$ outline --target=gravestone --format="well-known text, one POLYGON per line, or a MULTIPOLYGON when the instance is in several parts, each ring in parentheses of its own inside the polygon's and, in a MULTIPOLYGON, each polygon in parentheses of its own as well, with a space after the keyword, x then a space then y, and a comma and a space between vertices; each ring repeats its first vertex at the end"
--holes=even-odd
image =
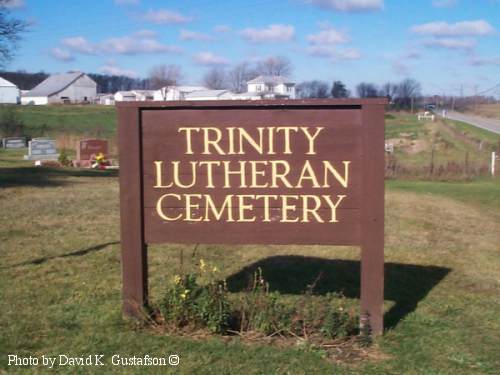
POLYGON ((90 167, 90 160, 97 155, 101 153, 107 158, 108 154, 108 140, 92 139, 79 140, 76 152, 77 154, 77 158, 75 162, 75 166, 90 167))
POLYGON ((25 148, 26 146, 26 137, 7 137, 9 138, 5 138, 2 140, 2 144, 3 148, 10 149, 14 149, 25 148))
POLYGON ((57 160, 59 156, 56 149, 56 142, 57 141, 43 138, 34 138, 28 143, 29 151, 28 155, 23 156, 25 160, 57 160))

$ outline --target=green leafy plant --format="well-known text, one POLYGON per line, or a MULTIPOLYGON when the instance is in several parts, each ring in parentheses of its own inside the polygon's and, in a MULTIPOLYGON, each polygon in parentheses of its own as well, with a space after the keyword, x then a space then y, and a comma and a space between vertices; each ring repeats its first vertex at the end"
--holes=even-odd
POLYGON ((68 156, 66 149, 62 149, 59 155, 58 160, 61 165, 65 166, 69 166, 71 165, 71 161, 68 156))
POLYGON ((289 331, 290 327, 293 310, 283 304, 279 300, 280 294, 277 292, 269 292, 269 285, 263 277, 262 271, 259 267, 254 273, 249 292, 243 294, 239 302, 238 311, 240 318, 240 331, 255 331, 267 334, 271 334, 285 331, 289 331))
POLYGON ((216 267, 212 267, 209 271, 205 262, 200 259, 200 273, 191 273, 184 276, 176 275, 174 277, 173 284, 168 289, 161 304, 160 309, 166 321, 171 323, 180 328, 190 325, 207 328, 214 333, 224 333, 228 326, 230 315, 230 305, 227 299, 227 287, 224 280, 218 280, 215 275, 218 271, 216 267), (202 286, 198 281, 200 276, 205 276, 209 279, 207 283, 202 286))

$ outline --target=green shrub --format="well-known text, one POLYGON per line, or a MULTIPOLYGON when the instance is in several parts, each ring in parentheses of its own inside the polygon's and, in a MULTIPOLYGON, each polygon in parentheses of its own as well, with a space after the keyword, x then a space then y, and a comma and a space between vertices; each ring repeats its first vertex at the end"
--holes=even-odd
POLYGON ((59 155, 58 160, 61 165, 65 166, 69 166, 71 165, 71 161, 68 157, 68 155, 66 149, 62 149, 59 155))
POLYGON ((7 108, 2 108, 0 118, 0 133, 3 137, 7 137, 23 135, 24 130, 25 126, 23 122, 16 113, 13 108, 9 107, 5 107, 7 108))
MULTIPOLYGON (((188 326, 208 328, 212 333, 223 333, 227 330, 230 314, 230 307, 227 297, 227 289, 225 281, 217 280, 212 276, 218 271, 214 266, 209 275, 210 281, 205 285, 198 284, 198 274, 188 274, 183 277, 178 275, 174 276, 174 282, 167 290, 160 306, 161 313, 167 322, 171 323, 176 327, 180 328, 188 326)), ((200 269, 202 273, 206 272, 205 264, 202 259, 200 269)))

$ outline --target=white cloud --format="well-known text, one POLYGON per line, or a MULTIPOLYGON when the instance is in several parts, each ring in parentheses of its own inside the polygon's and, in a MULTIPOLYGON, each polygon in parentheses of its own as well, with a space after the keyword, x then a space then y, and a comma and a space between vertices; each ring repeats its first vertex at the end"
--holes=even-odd
POLYGON ((241 31, 240 30, 240 35, 245 39, 253 43, 280 42, 286 42, 292 40, 294 36, 295 31, 293 26, 289 25, 273 24, 263 29, 247 28, 241 31))
POLYGON ((361 58, 361 53, 358 49, 354 48, 338 49, 335 45, 325 46, 315 45, 307 48, 307 53, 312 56, 316 57, 325 58, 329 58, 334 61, 345 60, 356 60, 361 58))
POLYGON ((14 10, 12 9, 21 9, 25 7, 26 5, 25 0, 4 0, 2 6, 8 9, 14 10))
POLYGON ((500 65, 500 57, 483 58, 481 57, 474 57, 469 60, 469 65, 476 66, 495 65, 500 65))
POLYGON ((180 32, 180 39, 186 41, 208 41, 212 39, 213 38, 209 35, 204 33, 182 29, 180 32))
POLYGON ((151 10, 145 13, 143 13, 141 18, 145 21, 150 22, 156 24, 181 24, 186 23, 192 21, 192 18, 181 14, 177 12, 166 9, 160 9, 155 11, 151 10))
POLYGON ((320 27, 322 30, 315 34, 311 34, 306 37, 310 45, 306 50, 309 55, 324 58, 329 58, 335 61, 340 60, 355 60, 361 58, 361 54, 358 49, 354 48, 339 49, 337 44, 344 44, 349 42, 350 38, 346 32, 338 30, 328 23, 321 23, 320 27))
POLYGON ((232 31, 231 27, 230 27, 226 25, 217 25, 214 27, 214 31, 218 33, 227 33, 232 31))
POLYGON ((155 31, 151 30, 143 29, 145 30, 140 30, 134 33, 133 35, 137 37, 154 38, 158 35, 157 34, 155 31))
POLYGON ((100 73, 111 75, 119 75, 126 76, 131 78, 135 78, 138 76, 136 72, 132 70, 128 69, 123 69, 116 65, 116 63, 112 62, 108 62, 107 64, 103 66, 99 69, 100 73))
POLYGON ((384 0, 306 0, 306 2, 320 7, 326 9, 330 9, 343 12, 356 12, 377 11, 383 9, 384 4, 384 0))
POLYGON ((62 45, 71 50, 75 52, 86 54, 96 54, 96 47, 92 44, 84 37, 79 36, 75 37, 66 38, 61 41, 62 45))
POLYGON ((63 39, 61 43, 66 49, 83 54, 107 54, 111 53, 128 55, 147 54, 170 53, 177 53, 182 52, 180 48, 176 46, 164 44, 156 39, 154 32, 149 30, 141 30, 129 36, 109 38, 99 43, 92 43, 82 36, 67 38, 63 39))
POLYGON ((50 53, 52 57, 58 60, 66 62, 72 61, 74 60, 74 56, 72 55, 70 51, 66 50, 56 47, 51 50, 50 53))
POLYGON ((208 66, 225 65, 229 64, 228 60, 220 56, 218 56, 210 52, 202 52, 195 54, 193 57, 194 62, 200 65, 208 66))
POLYGON ((321 25, 322 31, 315 34, 308 35, 307 39, 310 44, 322 46, 325 45, 333 45, 337 44, 346 43, 349 41, 348 35, 344 32, 336 30, 335 28, 328 24, 321 25))
POLYGON ((392 62, 392 68, 395 73, 401 75, 407 75, 410 73, 411 67, 403 61, 398 60, 392 62))
POLYGON ((100 48, 103 52, 129 55, 133 55, 145 53, 171 53, 180 52, 180 48, 176 46, 166 45, 153 38, 140 38, 132 36, 127 36, 125 37, 121 37, 109 38, 100 43, 100 48))
POLYGON ((476 42, 474 39, 466 38, 434 38, 436 39, 427 40, 423 42, 424 46, 451 49, 470 49, 476 46, 476 42))
POLYGON ((434 22, 413 26, 410 30, 414 33, 423 35, 442 36, 481 36, 491 34, 496 30, 485 20, 475 20, 473 21, 464 21, 450 24, 446 22, 434 22))
POLYGON ((458 2, 458 0, 432 0, 432 5, 437 8, 450 8, 456 6, 458 2))
POLYGON ((118 5, 138 5, 140 2, 140 0, 114 0, 114 3, 118 5))

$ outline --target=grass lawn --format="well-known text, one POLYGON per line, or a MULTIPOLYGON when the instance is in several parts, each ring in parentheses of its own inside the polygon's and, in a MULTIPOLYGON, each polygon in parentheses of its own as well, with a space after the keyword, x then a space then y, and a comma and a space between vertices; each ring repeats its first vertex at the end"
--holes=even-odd
MULTIPOLYGON (((121 319, 121 287, 118 184, 116 174, 72 169, 37 169, 21 159, 21 151, 0 151, 0 326, 0 373, 49 373, 47 369, 39 367, 8 367, 7 354, 23 356, 104 354, 107 366, 97 370, 93 367, 57 367, 57 374, 91 373, 256 374, 498 374, 500 367, 500 314, 500 180, 479 180, 468 183, 452 183, 389 181, 386 186, 386 334, 376 340, 369 358, 359 361, 334 363, 325 359, 322 352, 309 349, 305 346, 282 348, 260 344, 247 344, 236 339, 226 340, 215 337, 207 339, 167 336, 135 327, 121 319), (180 356, 179 367, 156 368, 111 366, 112 354, 164 356, 174 353, 180 356)), ((319 246, 185 246, 170 244, 150 247, 149 276, 152 303, 158 303, 167 284, 179 267, 179 252, 183 251, 185 269, 194 269, 200 257, 217 266, 228 280, 229 287, 235 294, 247 271, 260 266, 272 289, 281 291, 284 298, 295 298, 321 271, 326 275, 317 286, 318 299, 326 292, 343 290, 352 303, 359 303, 359 251, 355 248, 319 246)))
POLYGON ((34 137, 44 136, 55 137, 66 134, 95 137, 113 138, 116 134, 116 111, 114 106, 84 105, 50 105, 48 106, 4 106, 0 107, 0 117, 6 110, 13 109, 24 123, 26 127, 25 134, 34 137))

